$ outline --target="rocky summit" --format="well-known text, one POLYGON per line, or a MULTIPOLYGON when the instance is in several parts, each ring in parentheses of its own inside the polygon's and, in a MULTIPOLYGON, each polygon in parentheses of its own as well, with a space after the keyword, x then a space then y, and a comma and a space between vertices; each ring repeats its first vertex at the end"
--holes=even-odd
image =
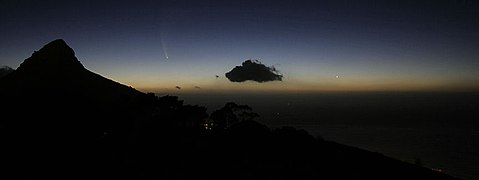
POLYGON ((27 59, 22 63, 18 69, 18 71, 31 72, 39 73, 39 71, 70 72, 77 72, 85 69, 83 66, 78 60, 75 56, 74 50, 67 45, 65 41, 61 39, 57 39, 49 43, 39 50, 34 52, 31 57, 27 59))

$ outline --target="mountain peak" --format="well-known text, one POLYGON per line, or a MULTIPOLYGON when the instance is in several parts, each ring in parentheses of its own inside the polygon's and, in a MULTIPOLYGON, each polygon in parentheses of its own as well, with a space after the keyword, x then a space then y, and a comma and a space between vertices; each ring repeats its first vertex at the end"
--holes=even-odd
POLYGON ((55 71, 68 71, 83 70, 84 68, 82 64, 78 60, 75 56, 74 50, 70 47, 67 44, 63 39, 58 39, 53 41, 52 41, 44 46, 38 51, 34 51, 31 57, 27 58, 20 66, 18 69, 20 71, 55 71))
POLYGON ((75 54, 74 53, 72 49, 71 49, 63 39, 58 39, 54 40, 45 45, 41 50, 47 50, 58 49, 62 49, 66 50, 66 52, 75 54), (70 51, 72 52, 69 52, 70 51))
POLYGON ((67 95, 89 97, 96 100, 101 99, 108 101, 118 101, 115 99, 121 99, 120 96, 128 97, 132 97, 143 94, 132 88, 106 78, 90 71, 84 67, 75 56, 74 50, 68 46, 66 42, 60 38, 45 45, 39 50, 34 52, 31 57, 27 58, 19 67, 8 75, 0 78, 0 95, 5 94, 12 97, 18 96, 22 97, 27 92, 42 92, 51 95, 53 99, 57 95, 67 95))

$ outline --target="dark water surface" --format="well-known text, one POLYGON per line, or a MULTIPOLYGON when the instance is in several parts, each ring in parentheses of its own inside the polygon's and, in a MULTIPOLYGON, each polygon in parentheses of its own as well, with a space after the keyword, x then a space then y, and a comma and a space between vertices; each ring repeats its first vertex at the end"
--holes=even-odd
POLYGON ((271 127, 290 126, 307 130, 310 134, 341 143, 381 153, 394 158, 413 163, 420 161, 424 167, 440 169, 451 175, 466 179, 479 179, 479 93, 330 93, 302 94, 260 93, 243 94, 176 94, 188 104, 196 104, 208 107, 209 113, 221 107, 227 102, 234 102, 251 106, 261 116, 259 121, 271 127))

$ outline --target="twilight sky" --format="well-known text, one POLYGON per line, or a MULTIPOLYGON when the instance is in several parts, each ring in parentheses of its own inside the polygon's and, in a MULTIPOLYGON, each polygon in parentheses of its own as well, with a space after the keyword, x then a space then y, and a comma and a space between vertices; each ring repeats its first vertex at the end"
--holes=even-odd
POLYGON ((104 76, 144 91, 166 92, 261 91, 422 91, 460 91, 479 90, 479 2, 470 0, 414 1, 389 2, 385 1, 301 1, 297 0, 255 1, 174 0, 158 1, 112 1, 84 0, 75 2, 63 1, 0 0, 0 64, 15 68, 35 50, 52 40, 62 38, 76 51, 76 55, 85 67, 104 76), (260 83, 252 82, 232 83, 223 75, 245 60, 256 59, 269 66, 274 65, 284 76, 283 81, 260 83))

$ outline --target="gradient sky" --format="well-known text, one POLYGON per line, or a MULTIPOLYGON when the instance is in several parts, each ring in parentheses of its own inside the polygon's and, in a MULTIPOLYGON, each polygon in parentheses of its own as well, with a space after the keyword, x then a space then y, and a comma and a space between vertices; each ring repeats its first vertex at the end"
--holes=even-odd
POLYGON ((84 0, 75 2, 65 1, 48 1, 5 0, 0 2, 0 64, 15 68, 35 50, 52 40, 62 38, 76 51, 76 55, 86 68, 104 76, 144 91, 164 92, 175 91, 203 92, 222 91, 362 91, 448 91, 479 90, 479 2, 464 0, 436 1, 402 1, 398 2, 378 1, 257 1, 192 1, 180 0, 158 1, 92 1, 84 0), (269 66, 274 65, 285 76, 282 82, 257 83, 253 82, 237 83, 229 82, 223 75, 245 59, 257 59, 269 66), (174 86, 181 86, 181 91, 174 86))

